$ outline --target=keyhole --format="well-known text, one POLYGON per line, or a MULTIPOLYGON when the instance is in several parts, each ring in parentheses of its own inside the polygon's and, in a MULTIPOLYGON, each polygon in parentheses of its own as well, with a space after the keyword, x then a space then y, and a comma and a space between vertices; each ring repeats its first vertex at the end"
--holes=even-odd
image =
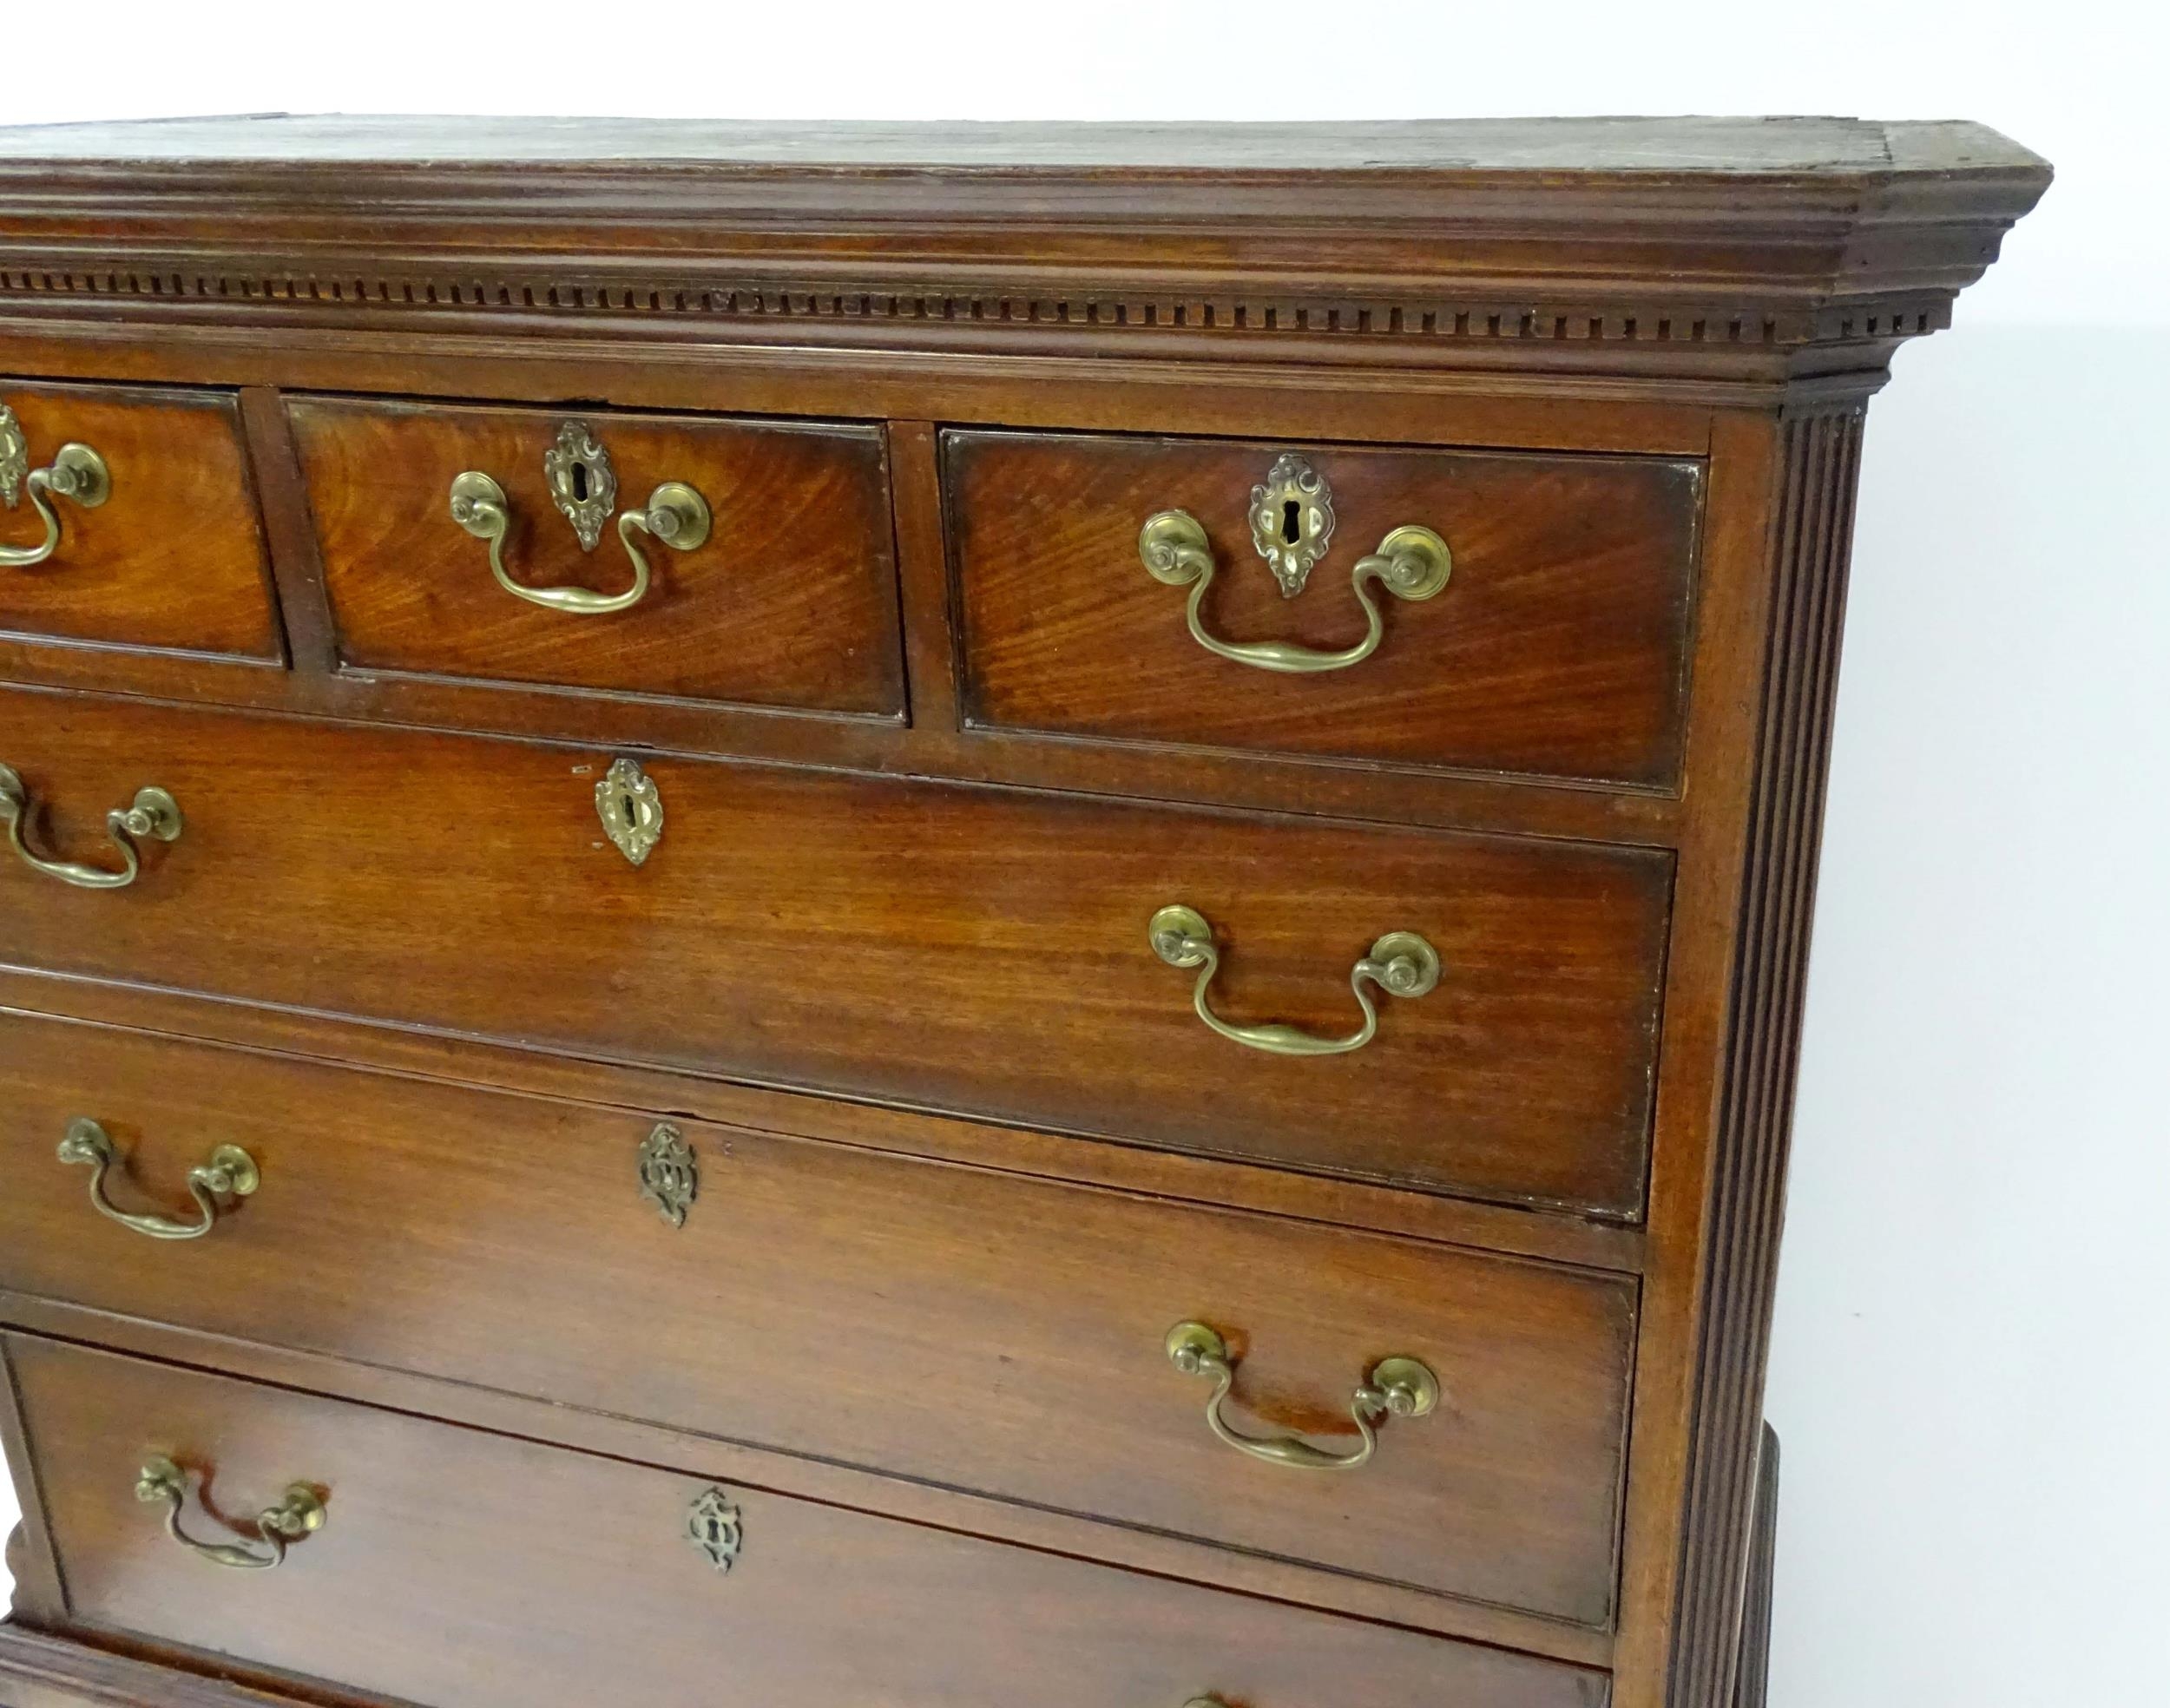
POLYGON ((588 470, 583 463, 576 461, 572 464, 571 481, 574 496, 577 502, 586 503, 589 493, 588 470))
POLYGON ((1296 544, 1299 539, 1300 503, 1293 500, 1284 502, 1283 532, 1285 542, 1291 545, 1296 544))
POLYGON ((641 816, 635 803, 631 798, 621 799, 621 810, 628 829, 639 829, 641 816))

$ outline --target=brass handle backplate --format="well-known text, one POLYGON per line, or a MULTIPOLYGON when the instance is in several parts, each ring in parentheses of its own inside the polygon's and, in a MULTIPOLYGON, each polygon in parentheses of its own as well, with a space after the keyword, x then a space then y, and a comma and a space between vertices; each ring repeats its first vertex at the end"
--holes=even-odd
POLYGON ((0 763, 0 823, 4 823, 9 843, 18 857, 32 870, 72 886, 89 889, 120 889, 135 883, 141 864, 137 843, 147 838, 169 843, 178 838, 184 826, 181 813, 173 796, 163 789, 148 786, 139 791, 129 807, 112 809, 107 815, 107 833, 121 854, 123 864, 119 870, 44 858, 32 852, 24 842, 23 827, 34 807, 19 774, 10 767, 0 763))
POLYGON ((1233 1384, 1235 1364, 1220 1334, 1203 1324, 1186 1320, 1169 1330, 1164 1347, 1172 1363, 1184 1374, 1208 1377, 1216 1384, 1206 1409, 1207 1420, 1215 1437, 1248 1455, 1269 1462, 1301 1469, 1351 1470, 1368 1463, 1377 1451, 1376 1423, 1389 1416, 1417 1419, 1435 1410, 1441 1397, 1440 1382, 1430 1368, 1412 1358, 1397 1356, 1382 1359, 1351 1397, 1351 1414, 1361 1437, 1361 1446, 1344 1455, 1320 1449, 1295 1436, 1259 1437, 1242 1434, 1227 1424, 1220 1413, 1233 1384))
MULTIPOLYGON (((1403 601, 1425 601, 1443 590, 1451 576, 1452 555, 1444 540, 1430 528, 1410 523, 1386 533, 1375 553, 1359 559, 1351 568, 1352 588, 1368 623, 1365 638, 1347 648, 1328 651, 1278 640, 1233 642, 1212 634, 1204 626, 1201 607, 1218 566, 1205 528, 1189 512, 1170 509, 1150 516, 1140 529, 1139 554, 1145 568, 1163 584, 1190 587, 1185 614, 1188 630, 1198 645, 1216 656, 1272 673, 1299 674, 1337 671, 1359 664, 1378 651, 1385 634, 1381 608, 1370 589, 1373 581, 1403 601)), ((1324 481, 1299 457, 1283 457, 1253 495, 1253 542, 1272 568, 1286 598, 1301 591, 1309 569, 1328 549, 1332 527, 1332 498, 1324 481)))
MULTIPOLYGON (((510 503, 499 483, 487 473, 470 470, 457 476, 451 483, 449 503, 451 517, 464 531, 488 542, 491 574, 506 591, 528 602, 572 614, 602 614, 625 610, 642 601, 650 588, 651 568, 635 535, 644 534, 681 553, 705 543, 712 529, 712 515, 701 494, 685 482, 666 482, 654 489, 644 509, 626 509, 617 516, 617 534, 635 570, 633 583, 621 593, 607 594, 582 588, 531 588, 514 580, 503 564, 503 549, 514 522, 510 503)), ((583 550, 593 550, 616 489, 615 477, 604 449, 582 423, 568 422, 543 462, 555 501, 575 529, 583 550)))
POLYGON ((1393 931, 1381 936, 1351 969, 1351 985, 1364 1017, 1357 1030, 1341 1037, 1324 1038, 1279 1022, 1238 1026, 1214 1014, 1208 1001, 1209 989, 1220 965, 1212 925, 1196 910, 1177 903, 1159 909, 1148 923, 1148 939, 1155 955, 1172 968, 1199 970, 1194 989, 1194 1008, 1200 1019, 1216 1034, 1250 1048, 1277 1055, 1312 1056, 1345 1054, 1363 1048, 1376 1035, 1379 1015, 1366 987, 1372 984, 1398 997, 1418 998, 1436 989, 1441 974, 1441 958, 1428 940, 1411 931, 1393 931))
POLYGON ((254 1520, 262 1552, 241 1544, 207 1543, 187 1535, 180 1526, 187 1489, 187 1475, 170 1459, 155 1455, 143 1462, 135 1488, 137 1498, 147 1504, 164 1504, 166 1530, 174 1540, 210 1563, 231 1569, 265 1570, 284 1563, 289 1545, 323 1528, 326 1516, 325 1502, 307 1484, 290 1484, 281 1502, 260 1513, 254 1520))
POLYGON ((72 442, 61 445, 49 466, 30 469, 27 438, 12 410, 0 403, 0 503, 12 510, 25 492, 43 522, 43 539, 35 546, 0 545, 0 567, 30 567, 43 562, 54 555, 62 542, 62 523, 49 498, 62 497, 86 509, 99 508, 111 495, 110 470, 98 452, 88 445, 72 442))
POLYGON ((199 1211, 198 1220, 184 1222, 154 1214, 131 1213, 120 1210, 107 1195, 107 1176, 122 1166, 118 1147, 101 1123, 85 1117, 71 1120, 58 1149, 58 1159, 65 1165, 90 1166, 89 1199, 100 1214, 140 1234, 162 1240, 189 1240, 209 1234, 221 1213, 259 1189, 260 1172, 251 1154, 235 1145, 220 1145, 188 1175, 187 1186, 199 1211))

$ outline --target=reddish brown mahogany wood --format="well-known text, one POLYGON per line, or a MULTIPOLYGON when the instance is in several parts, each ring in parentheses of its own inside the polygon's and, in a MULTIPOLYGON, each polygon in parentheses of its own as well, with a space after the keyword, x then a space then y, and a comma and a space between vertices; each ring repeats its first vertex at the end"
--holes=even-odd
POLYGON ((1645 1240, 1640 1226, 1552 1215, 1332 1177, 1002 1126, 883 1105, 751 1086, 687 1071, 635 1068, 393 1026, 358 1026, 340 1017, 227 1002, 207 1003, 187 994, 0 966, 0 1010, 16 1017, 64 1016, 91 1025, 224 1042, 242 1048, 342 1061, 411 1076, 441 1079, 583 1102, 675 1110, 696 1119, 872 1150, 1289 1217, 1633 1275, 1641 1271, 1645 1240))
POLYGON ((549 412, 303 397, 287 403, 309 494, 343 668, 547 685, 634 695, 891 716, 904 711, 888 498, 879 433, 861 428, 635 417, 576 408, 549 412), (714 530, 701 546, 681 552, 636 535, 654 578, 640 604, 619 613, 577 614, 542 608, 506 592, 489 571, 486 546, 452 521, 446 499, 453 477, 470 470, 490 475, 506 493, 513 526, 503 551, 508 571, 523 586, 620 594, 633 585, 633 569, 611 524, 589 553, 553 503, 542 462, 568 421, 589 427, 610 458, 618 486, 610 516, 646 508, 650 492, 667 481, 692 485, 710 508, 714 530))
POLYGON ((1721 1068, 1731 961, 1744 875, 1739 857, 1748 813, 1757 696, 1765 668, 1773 506, 1783 480, 1779 427, 1768 416, 1743 410, 1713 422, 1711 485, 1687 752, 1690 782, 1683 806, 1657 1120, 1654 1131, 1650 1232, 1644 1253, 1628 1498, 1624 1534, 1617 1690, 1624 1706, 1660 1704, 1681 1567, 1680 1523, 1687 1477, 1694 1333, 1700 1301, 1700 1222, 1707 1182, 1709 1123, 1721 1068))
POLYGON ((911 1707, 1015 1702, 1022 1682, 1049 1708, 1103 1708, 1110 1700, 1180 1703, 1204 1693, 1259 1705, 1338 1699, 1353 1678, 1381 1701, 1415 1700, 1442 1688, 1492 1708, 1596 1708, 1606 1698, 1602 1674, 1153 1579, 729 1484, 743 1541, 727 1576, 686 1540, 688 1507, 711 1488, 695 1453, 669 1469, 650 1468, 13 1335, 5 1343, 20 1376, 77 1619, 279 1672, 328 1677, 384 1697, 508 1708, 624 1694, 669 1708, 713 1702, 719 1676, 767 1703, 911 1707), (158 1514, 134 1497, 138 1467, 156 1450, 194 1474, 187 1523, 223 1540, 297 1479, 319 1489, 328 1521, 276 1570, 241 1574, 214 1568, 161 1536, 158 1514))
POLYGON ((1581 370, 1701 356, 1732 368, 1817 344, 1853 346, 1855 366, 1877 366, 1895 341, 1944 324, 1952 296, 1990 262, 2002 232, 2048 183, 2046 162, 1981 126, 1830 119, 1620 119, 1320 125, 787 127, 619 121, 569 129, 544 122, 284 118, 0 131, 0 292, 30 313, 111 308, 181 325, 400 325, 544 337, 614 323, 644 338, 975 351, 1015 351, 1022 339, 1084 352, 1260 353, 1306 362, 1581 370))
POLYGON ((0 693, 0 746, 49 811, 50 846, 88 857, 106 810, 153 782, 178 798, 190 827, 128 890, 65 890, 17 867, 0 869, 0 892, 37 902, 0 947, 9 962, 395 1021, 628 1061, 677 1066, 1489 1198, 1641 1213, 1670 863, 1658 853, 1199 811, 740 765, 654 762, 664 839, 637 870, 605 841, 593 793, 610 755, 5 692, 0 693), (1147 941, 1155 910, 1182 902, 1215 925, 1226 959, 1210 999, 1227 1016, 1343 1035, 1357 1024, 1350 969, 1385 932, 1420 931, 1443 960, 1437 991, 1384 1004, 1375 1042, 1348 1055, 1265 1055, 1213 1035, 1192 1010, 1193 973, 1163 964, 1147 941))
POLYGON ((714 1475, 757 1483, 771 1490, 1184 1580, 1603 1669, 1612 1662, 1614 1640, 1596 1629, 1210 1544, 837 1464, 740 1445, 707 1432, 691 1432, 537 1401, 512 1393, 174 1327, 0 1291, 0 1324, 29 1332, 529 1439, 622 1459, 666 1463, 686 1454, 689 1438, 714 1475))
POLYGON ((1062 436, 950 433, 944 447, 965 674, 965 718, 976 726, 1464 769, 1552 774, 1667 788, 1677 779, 1701 470, 1689 463, 1062 436), (1170 509, 1195 517, 1209 538, 1217 571, 1201 612, 1208 634, 1228 641, 1276 640, 1331 652, 1360 642, 1367 631, 1349 571, 1395 528, 1418 523, 1442 535, 1454 556, 1449 585, 1420 604, 1369 590, 1387 614, 1384 642, 1362 663, 1325 673, 1274 673, 1216 656, 1196 643, 1183 619, 1187 590, 1159 582, 1140 562, 1140 525, 1170 509), (1333 532, 1299 596, 1285 597, 1253 542, 1252 495, 1282 455, 1293 452, 1330 487, 1333 532))
POLYGON ((207 1330, 477 1383, 1309 1562, 1602 1626, 1609 1619, 1634 1293, 1629 1282, 1380 1238, 838 1150, 680 1120, 700 1167, 699 1195, 677 1229, 636 1191, 636 1152, 654 1116, 479 1092, 20 1019, 0 1022, 0 1097, 13 1112, 0 1159, 0 1287, 207 1330), (1354 1447, 1347 1395, 1381 1356, 1416 1356, 1439 1373, 1452 1398, 1438 1417, 1385 1424, 1378 1463, 1361 1477, 1312 1476, 1241 1459, 1207 1431, 1201 1384, 1169 1367, 1161 1342, 1173 1323, 1193 1318, 1222 1329, 1241 1360, 1233 1422, 1252 1431, 1304 1430, 1336 1452, 1354 1447), (78 1116, 97 1119, 130 1158, 117 1194, 138 1207, 186 1209, 185 1174, 218 1142, 241 1144, 265 1170, 265 1186, 198 1245, 148 1242, 94 1218, 81 1173, 50 1159, 58 1135, 78 1116))
MULTIPOLYGON (((276 663, 282 655, 266 562, 234 399, 219 392, 62 385, 0 377, 0 403, 12 410, 24 435, 30 467, 47 467, 64 443, 82 442, 99 453, 111 475, 111 496, 95 509, 54 498, 62 535, 55 553, 39 565, 0 569, 0 629, 16 634, 113 647, 213 655, 223 660, 276 663)), ((19 493, 14 509, 0 512, 0 544, 33 546, 41 536, 39 520, 19 493)))
MULTIPOLYGON (((290 1238, 270 1186, 227 1232, 92 1271, 50 1192, 7 1183, 50 1293, 0 1286, 0 1322, 273 1384, 63 1376, 65 1450, 120 1440, 151 1390, 273 1450, 352 1419, 401 1534, 379 1534, 298 1617, 252 1625, 216 1586, 175 1579, 157 1531, 0 1405, 23 1491, 26 1617, 137 1653, 0 1632, 0 1704, 272 1708, 157 1640, 214 1646, 240 1628, 286 1689, 342 1704, 372 1689, 526 1708, 610 1693, 675 1699, 721 1601, 658 1587, 622 1520, 698 1466, 772 1493, 774 1532, 803 1539, 788 1606, 739 1645, 756 1695, 1182 1701, 1155 1666, 1199 1632, 1251 1653, 1237 1708, 1377 1694, 1382 1701, 1732 1708, 1763 1605, 1745 1625, 1749 1496, 1859 407, 1899 341, 1943 324, 2048 180, 2041 161, 1963 124, 1687 120, 1305 127, 699 127, 620 122, 248 120, 0 132, 0 368, 33 387, 237 388, 293 667, 0 632, 3 757, 54 809, 30 828, 73 854, 99 844, 100 815, 150 779, 184 798, 190 827, 118 895, 87 897, 0 874, 0 1002, 82 1018, 56 1034, 141 1099, 142 1182, 172 1186, 153 1076, 345 1184, 349 1219, 419 1173, 433 1124, 471 1204, 552 1206, 583 1234, 504 1262, 535 1299, 611 1254, 615 1287, 589 1285, 510 1348, 482 1330, 511 1320, 470 1254, 515 1240, 444 1199, 358 1232, 281 1312, 235 1287, 141 1302, 166 1258, 221 1273, 221 1251, 290 1238), (793 608, 750 650, 649 638, 676 687, 642 680, 641 661, 464 606, 457 634, 404 604, 394 556, 326 549, 363 489, 411 485, 399 556, 483 569, 437 528, 450 462, 424 479, 387 423, 450 452, 477 421, 781 443, 871 470, 838 575, 858 575, 878 654, 793 608), (1529 1400, 1389 1426, 1379 1461, 1317 1493, 1290 1494, 1305 1539, 1258 1541, 1248 1468, 1110 1470, 1112 1436, 1164 1422, 1128 1383, 1143 1304, 1218 1255, 1245 1416, 1328 1428, 1325 1366, 1402 1328, 1529 1400), (1450 591, 1392 607, 1372 683, 1262 684, 1191 646, 1134 556, 1143 507, 1181 503, 1223 552, 1213 617, 1233 632, 1336 642, 1333 568, 1394 522, 1456 512, 1450 591), (1378 1040, 1308 1078, 1207 1037, 1143 915, 1179 886, 1222 928, 1237 1017, 1345 1027, 1349 959, 1391 923, 1447 951, 1439 993, 1387 1007, 1378 1040), (700 1267, 706 1219, 681 1232, 575 1196, 658 1109, 746 1184, 746 1239, 700 1267), (1258 599, 1240 516, 1265 450, 1328 457, 1345 497, 1336 556, 1301 601, 1258 599), (595 766, 636 751, 670 803, 667 838, 639 872, 600 844, 587 803, 595 766), (311 492, 288 403, 384 453, 311 492), (1628 1404, 1616 1568, 1575 1541, 1628 1404), (786 1366, 784 1325, 862 1360, 831 1413, 786 1366), (254 1065, 217 1090, 187 1036, 327 1060, 254 1065), (90 1548, 94 1595, 70 1605, 44 1520, 90 1548), (1148 495, 1143 477, 1242 460, 1192 496, 1148 495), (902 1399, 908 1354, 977 1409, 902 1399), (238 1087, 294 1087, 299 1146, 238 1087), (1024 1391, 1063 1395, 1082 1436, 1041 1433, 1024 1391), (478 1674, 483 1653, 579 1652, 546 1672, 478 1674), (643 1325, 683 1324, 697 1376, 643 1325), (880 1637, 880 1681, 838 1690, 880 1637)), ((25 1065, 32 1095, 65 1099, 69 1051, 25 1065)), ((495 591, 484 574, 425 584, 449 601, 495 591)))
POLYGON ((1786 422, 1765 678, 1755 730, 1755 765, 1741 908, 1706 1225, 1700 1245, 1705 1312, 1695 1338, 1691 1479, 1681 1544, 1680 1602, 1672 1659, 1676 1700, 1724 1703, 1733 1691, 1762 1422, 1760 1407, 1794 1085, 1864 410, 1858 405, 1800 411, 1786 422))

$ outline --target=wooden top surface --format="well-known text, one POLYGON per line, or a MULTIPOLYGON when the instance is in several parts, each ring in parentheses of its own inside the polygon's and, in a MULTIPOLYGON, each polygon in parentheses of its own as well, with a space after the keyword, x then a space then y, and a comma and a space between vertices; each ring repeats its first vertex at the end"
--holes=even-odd
POLYGON ((1614 118, 1303 124, 742 124, 702 121, 261 116, 0 129, 0 311, 254 323, 297 315, 317 325, 614 316, 613 328, 772 330, 851 345, 1123 351, 1161 332, 1291 350, 1327 333, 1447 341, 1778 346, 1905 337, 1936 327, 2050 181, 2046 161, 1980 125, 1824 118, 1614 118))
POLYGON ((717 121, 266 115, 0 128, 0 159, 29 161, 438 164, 651 163, 757 169, 987 173, 1111 171, 1207 174, 1371 172, 1457 176, 1506 174, 1641 174, 1792 178, 2046 169, 2039 158, 1986 128, 1957 121, 1891 123, 1838 117, 1635 117, 1324 123, 745 123, 717 121))

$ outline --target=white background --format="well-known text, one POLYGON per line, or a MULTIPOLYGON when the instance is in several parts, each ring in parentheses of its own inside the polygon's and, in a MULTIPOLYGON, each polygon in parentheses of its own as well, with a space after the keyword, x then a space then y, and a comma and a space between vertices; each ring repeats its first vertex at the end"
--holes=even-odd
POLYGON ((2166 798, 2170 797, 2170 584, 2164 549, 2170 311, 2161 76, 2170 49, 2160 6, 1919 0, 1895 7, 1643 10, 1555 0, 1543 6, 882 4, 569 6, 373 3, 360 9, 104 5, 42 43, 13 24, 0 116, 18 121, 276 109, 799 117, 1365 118, 1573 113, 1825 113, 1985 121, 2052 158, 2060 181, 1946 332, 1907 348, 1870 418, 1769 1405, 1786 1446, 1772 1700, 1777 1708, 2085 1708, 2162 1698, 2154 1642, 2170 1598, 2170 1335, 2165 1132, 2166 798))

